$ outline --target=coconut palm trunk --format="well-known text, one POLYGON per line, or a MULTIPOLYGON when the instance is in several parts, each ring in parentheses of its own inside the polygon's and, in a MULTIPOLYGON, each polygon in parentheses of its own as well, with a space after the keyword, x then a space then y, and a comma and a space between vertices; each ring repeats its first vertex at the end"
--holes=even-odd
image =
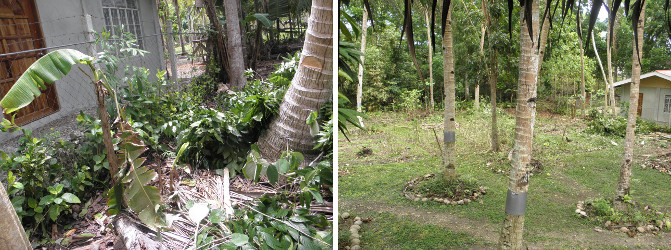
MULTIPOLYGON (((363 82, 364 64, 365 56, 360 56, 361 63, 359 64, 358 77, 357 94, 356 98, 357 104, 356 102, 357 111, 360 112, 362 111, 362 88, 363 82)), ((366 43, 367 27, 367 21, 368 23, 367 17, 368 13, 366 8, 363 8, 362 30, 361 43, 361 54, 365 54, 366 43)))
POLYGON ((246 79, 243 75, 244 71, 244 60, 242 44, 242 37, 239 22, 237 0, 224 0, 228 46, 228 56, 231 70, 230 75, 231 86, 241 90, 246 84, 246 79))
POLYGON ((521 11, 520 26, 520 45, 519 76, 517 96, 516 123, 514 141, 515 142, 512 154, 512 164, 510 172, 505 212, 505 216, 500 235, 499 248, 521 249, 523 245, 523 233, 526 204, 526 198, 529 182, 530 162, 532 154, 532 143, 536 109, 538 71, 540 62, 540 54, 538 49, 539 13, 538 2, 529 0, 526 4, 531 4, 531 16, 532 33, 530 38, 529 28, 524 17, 524 11, 521 11), (536 38, 532 42, 531 37, 536 38))
MULTIPOLYGON (((584 54, 583 41, 582 36, 579 36, 580 59, 581 61, 581 82, 580 86, 581 94, 581 116, 585 115, 586 94, 585 83, 585 69, 584 54)), ((581 19, 579 15, 578 16, 577 20, 578 24, 578 28, 582 27, 581 19)), ((581 33, 581 30, 576 31, 581 33)))
POLYGON ((455 121, 455 80, 454 67, 453 44, 453 40, 451 24, 451 16, 453 10, 452 3, 455 1, 449 1, 450 4, 447 16, 445 21, 444 34, 442 44, 444 65, 443 70, 444 79, 445 99, 444 124, 444 137, 445 149, 443 152, 444 178, 449 179, 456 179, 457 177, 455 165, 456 156, 455 151, 456 137, 455 130, 456 126, 455 121))
POLYGON ((629 195, 631 174, 633 158, 633 151, 635 140, 635 131, 637 115, 637 106, 639 95, 639 90, 641 69, 640 60, 643 56, 642 51, 645 14, 645 10, 646 2, 644 2, 640 12, 640 17, 636 22, 636 26, 638 39, 633 39, 634 43, 632 46, 633 53, 632 60, 632 72, 630 94, 630 103, 628 113, 626 132, 625 138, 623 158, 621 166, 619 179, 616 192, 616 204, 621 206, 624 195, 629 195))
MULTIPOLYGON (((433 47, 430 42, 429 47, 428 45, 429 54, 428 52, 429 70, 429 98, 430 102, 429 102, 431 110, 435 110, 434 94, 433 81, 434 83, 433 74, 433 69, 432 71, 433 63, 432 64, 433 56, 433 47)), ((429 8, 428 5, 425 11, 425 17, 427 29, 427 41, 431 41, 431 32, 430 25, 429 12, 429 8)))
POLYGON ((333 47, 332 29, 333 21, 332 0, 313 0, 301 58, 297 71, 288 89, 280 106, 279 114, 271 123, 270 127, 259 139, 258 146, 264 158, 274 161, 279 158, 284 151, 289 150, 300 152, 305 155, 306 163, 310 159, 315 158, 316 151, 313 149, 314 143, 306 120, 311 112, 318 110, 322 104, 328 101, 332 97, 333 67, 333 61, 332 57, 333 47))
POLYGON ((20 221, 9 198, 3 185, 0 182, 0 229, 0 249, 32 249, 31 245, 20 221))

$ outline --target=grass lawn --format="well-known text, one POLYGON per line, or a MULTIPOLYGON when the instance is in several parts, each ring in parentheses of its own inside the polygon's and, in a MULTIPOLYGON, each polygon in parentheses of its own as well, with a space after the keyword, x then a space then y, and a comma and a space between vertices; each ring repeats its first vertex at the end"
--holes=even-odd
MULTIPOLYGON (((499 132, 502 152, 489 152, 490 110, 485 107, 479 111, 457 111, 457 171, 462 177, 472 179, 489 189, 481 201, 459 206, 451 206, 434 202, 413 202, 400 195, 405 183, 418 176, 442 171, 441 155, 434 133, 442 140, 442 112, 424 113, 370 113, 365 125, 370 131, 352 130, 349 143, 341 133, 339 144, 339 214, 346 212, 371 220, 361 226, 361 246, 365 249, 422 249, 495 247, 503 218, 510 160, 506 157, 513 144, 514 116, 502 111, 499 116, 499 132)), ((614 197, 623 151, 623 138, 605 137, 584 132, 586 122, 568 117, 539 112, 535 120, 533 158, 540 162, 541 171, 530 178, 524 237, 530 247, 557 248, 588 248, 635 247, 654 248, 671 246, 671 233, 644 234, 631 238, 622 233, 607 231, 597 232, 594 227, 603 226, 579 217, 575 212, 577 201, 599 197, 614 197)), ((647 158, 670 152, 669 141, 656 136, 638 136, 632 178, 631 196, 634 201, 653 204, 664 212, 671 212, 671 175, 640 167, 647 158)), ((341 220, 339 227, 339 247, 345 247, 349 239, 349 226, 353 220, 341 220)))

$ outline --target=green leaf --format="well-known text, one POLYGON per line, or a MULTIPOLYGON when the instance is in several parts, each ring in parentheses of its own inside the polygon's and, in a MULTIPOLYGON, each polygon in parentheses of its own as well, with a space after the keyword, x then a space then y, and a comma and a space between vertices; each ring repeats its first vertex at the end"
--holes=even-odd
POLYGON ((63 189, 64 185, 63 184, 60 184, 56 185, 55 189, 56 193, 54 193, 54 195, 60 193, 63 189))
POLYGON ((24 185, 22 183, 18 182, 15 182, 11 185, 15 188, 20 189, 24 189, 24 185))
POLYGON ((246 235, 238 233, 233 233, 231 236, 231 242, 237 246, 242 246, 248 243, 249 239, 250 238, 246 235))
POLYGON ((278 170, 276 166, 271 164, 272 165, 269 165, 266 171, 267 176, 271 184, 276 184, 279 178, 278 174, 278 170))
POLYGON ((63 199, 59 197, 57 198, 55 198, 54 201, 55 204, 61 204, 63 201, 63 199))
POLYGON ((276 163, 278 167, 278 169, 280 174, 283 174, 289 171, 291 165, 290 164, 286 159, 282 158, 276 163))
POLYGON ((46 195, 48 196, 44 196, 40 199, 39 206, 42 206, 47 205, 53 203, 55 197, 52 195, 46 195))
POLYGON ((28 198, 28 206, 34 209, 37 207, 37 201, 33 198, 28 198))
POLYGON ((57 220, 59 215, 60 215, 61 210, 60 206, 51 206, 49 210, 49 215, 53 222, 57 220))
POLYGON ((312 194, 313 198, 319 203, 323 203, 323 199, 320 193, 319 192, 319 191, 313 189, 309 189, 310 194, 312 194))
POLYGON ((11 202, 16 210, 18 209, 16 208, 21 208, 24 201, 25 201, 25 197, 23 196, 14 196, 16 197, 12 198, 11 202))
POLYGON ((71 193, 65 193, 60 197, 64 200, 69 203, 81 203, 80 199, 78 197, 71 193))
POLYGON ((79 63, 89 63, 92 58, 76 50, 70 49, 61 49, 49 53, 33 63, 18 79, 4 97, 0 101, 0 106, 5 109, 5 113, 9 114, 28 105, 37 97, 41 95, 41 89, 46 89, 46 84, 51 84, 65 76, 70 70, 73 65, 79 63))
POLYGON ((252 21, 251 19, 255 19, 261 22, 264 26, 272 28, 273 26, 271 22, 268 18, 269 14, 265 13, 256 13, 250 16, 250 20, 246 20, 249 22, 252 21))
POLYGON ((222 222, 225 217, 225 214, 223 210, 221 209, 213 209, 210 213, 209 218, 210 222, 214 224, 216 224, 222 222))

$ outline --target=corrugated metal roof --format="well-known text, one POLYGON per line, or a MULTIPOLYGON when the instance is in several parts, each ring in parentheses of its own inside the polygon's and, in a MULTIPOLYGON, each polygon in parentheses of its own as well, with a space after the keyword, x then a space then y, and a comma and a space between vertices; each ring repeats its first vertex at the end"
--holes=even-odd
MULTIPOLYGON (((656 76, 666 80, 671 81, 671 70, 658 70, 643 74, 640 77, 640 79, 644 79, 652 76, 656 76)), ((613 85, 616 87, 621 86, 619 85, 627 84, 631 82, 631 78, 616 82, 613 85)))

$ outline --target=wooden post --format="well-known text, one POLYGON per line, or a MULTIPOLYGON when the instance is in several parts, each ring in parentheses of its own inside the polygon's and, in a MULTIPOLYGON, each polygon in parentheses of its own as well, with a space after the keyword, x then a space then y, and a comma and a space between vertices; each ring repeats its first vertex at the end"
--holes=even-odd
POLYGON ((0 249, 32 249, 31 245, 19 219, 9 198, 3 185, 0 182, 0 249))

